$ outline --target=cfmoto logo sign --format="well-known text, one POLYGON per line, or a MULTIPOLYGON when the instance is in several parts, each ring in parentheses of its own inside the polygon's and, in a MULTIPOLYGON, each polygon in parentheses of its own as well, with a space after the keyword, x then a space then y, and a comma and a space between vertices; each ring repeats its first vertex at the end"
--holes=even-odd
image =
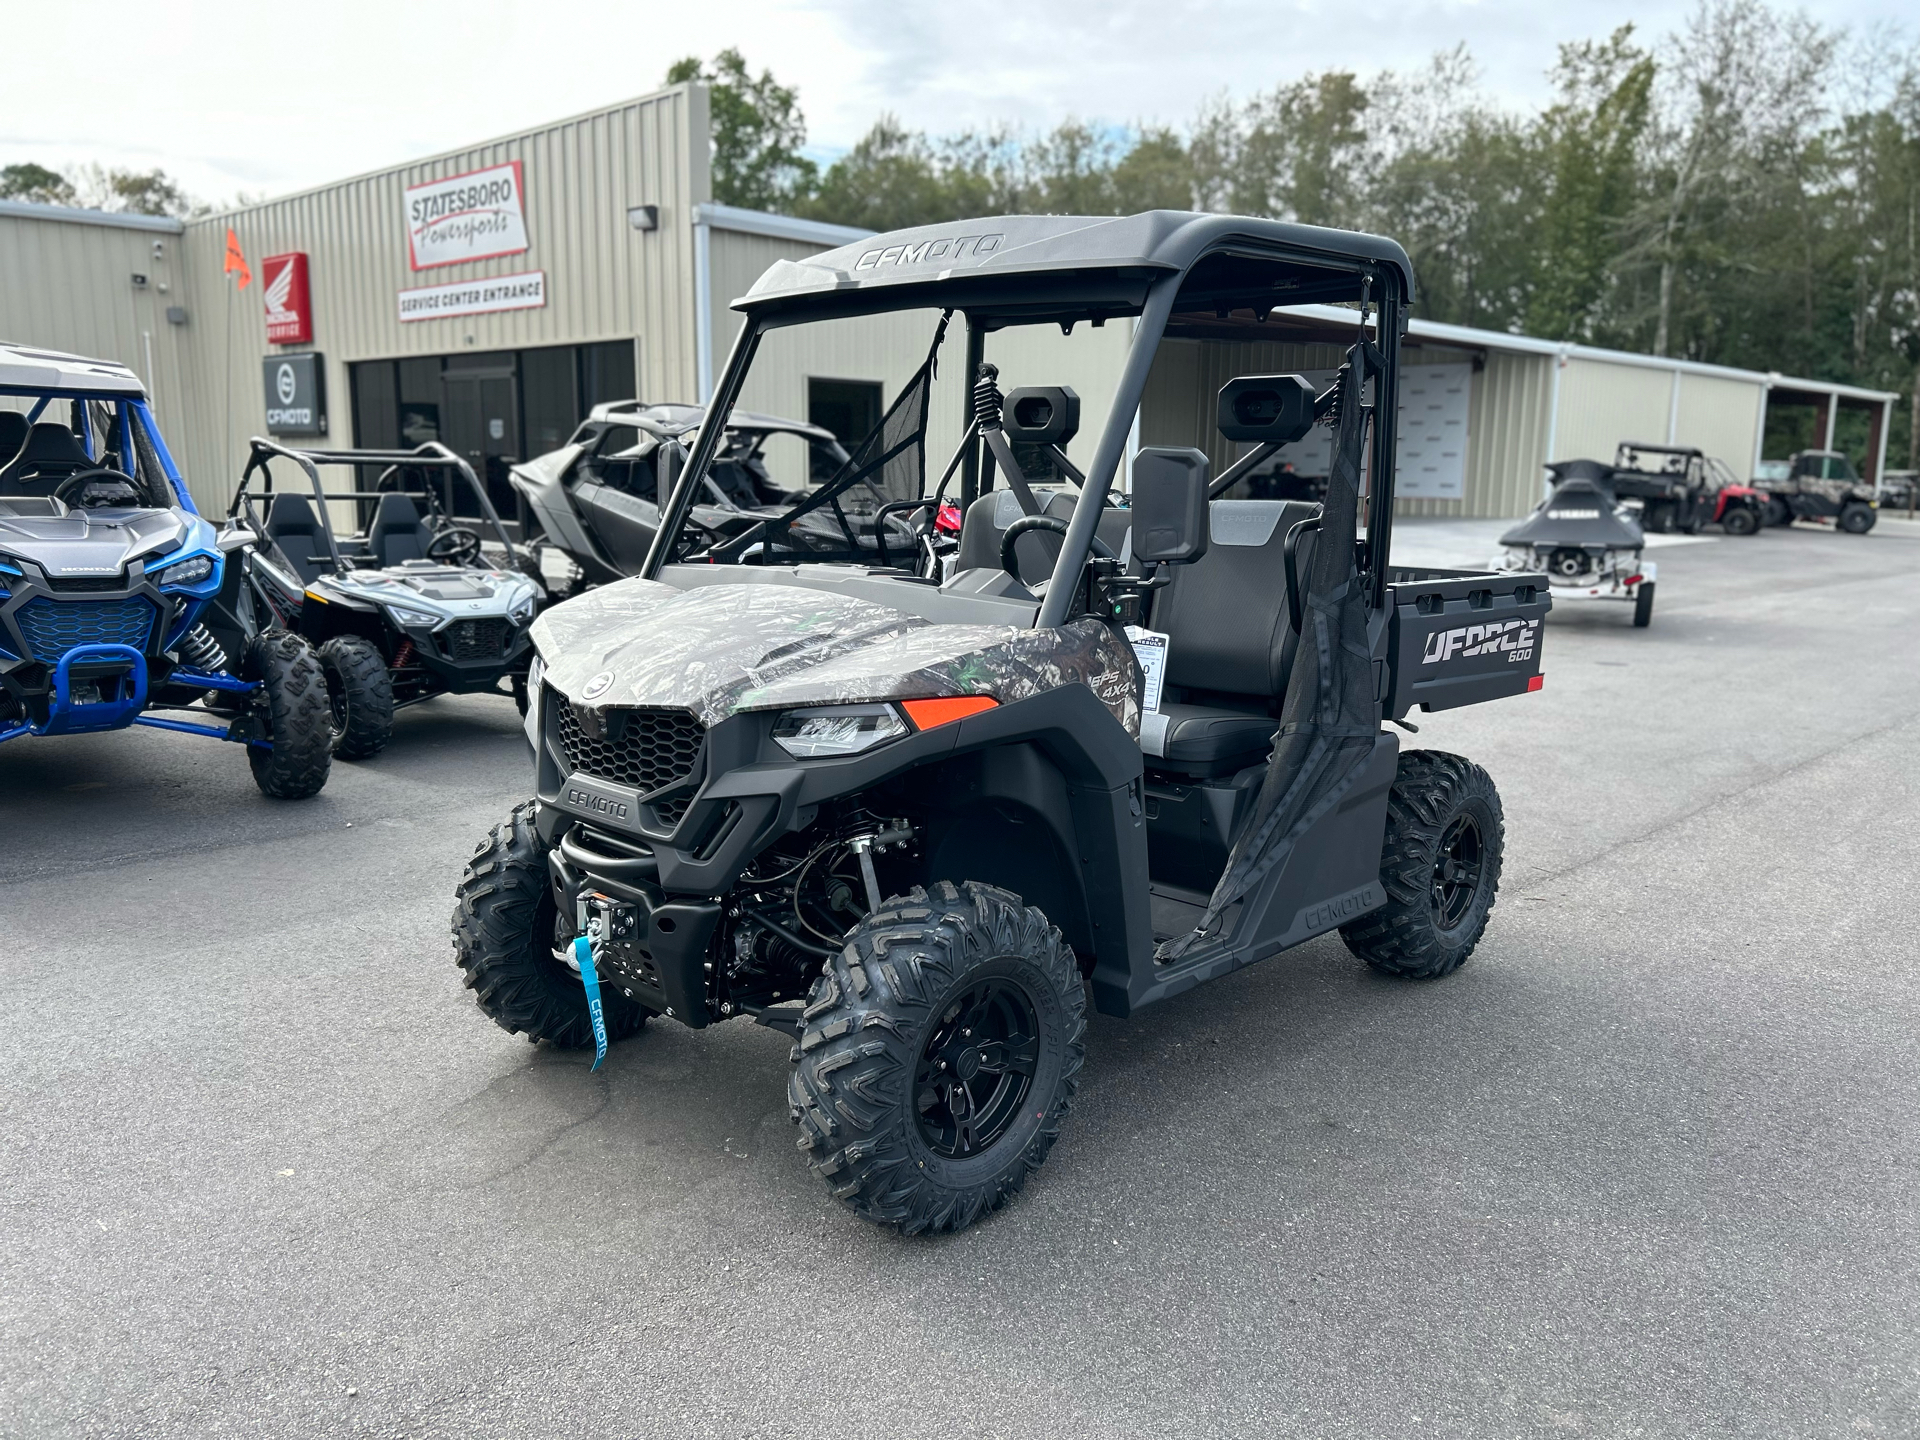
POLYGON ((290 405, 294 399, 297 392, 297 384, 292 365, 283 362, 279 365, 276 376, 276 392, 283 405, 290 405))
POLYGON ((610 688, 615 678, 611 670, 601 672, 590 679, 582 690, 583 698, 590 700, 597 699, 610 688))

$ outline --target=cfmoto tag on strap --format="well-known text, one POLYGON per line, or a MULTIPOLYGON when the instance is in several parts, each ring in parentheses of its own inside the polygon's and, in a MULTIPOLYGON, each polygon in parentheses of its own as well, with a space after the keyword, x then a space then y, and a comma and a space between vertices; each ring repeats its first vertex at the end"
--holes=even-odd
POLYGON ((574 939, 574 951, 587 997, 589 1014, 595 1041, 595 1057, 591 1070, 598 1071, 607 1054, 607 1039, 600 988, 591 952, 591 944, 587 936, 581 935, 574 939))

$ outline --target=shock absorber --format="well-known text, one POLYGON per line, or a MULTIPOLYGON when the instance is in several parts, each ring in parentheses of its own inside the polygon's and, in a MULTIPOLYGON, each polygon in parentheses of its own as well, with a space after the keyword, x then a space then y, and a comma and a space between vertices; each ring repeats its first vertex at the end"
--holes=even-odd
POLYGON ((973 391, 973 415, 981 431, 998 430, 1002 427, 1003 396, 997 385, 997 366, 982 362, 973 391))
POLYGON ((221 672, 230 669, 229 658, 221 645, 203 623, 196 623, 181 640, 178 648, 183 658, 192 666, 205 672, 221 672))

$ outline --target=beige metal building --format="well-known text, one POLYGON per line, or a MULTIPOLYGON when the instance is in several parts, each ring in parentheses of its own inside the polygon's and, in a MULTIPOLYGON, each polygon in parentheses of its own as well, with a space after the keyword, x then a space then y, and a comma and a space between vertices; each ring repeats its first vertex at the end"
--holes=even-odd
MULTIPOLYGON (((188 223, 0 202, 0 338, 122 360, 148 381, 171 445, 204 509, 224 511, 251 436, 275 428, 304 444, 389 446, 439 438, 472 458, 504 512, 513 507, 506 466, 560 444, 591 405, 609 399, 698 400, 706 396, 740 323, 728 306, 768 265, 859 241, 865 232, 712 204, 707 89, 694 83, 440 155, 188 223), (227 271, 229 229, 254 279, 242 290, 227 271)), ((1697 444, 1744 474, 1760 458, 1769 404, 1814 405, 1813 438, 1830 438, 1845 407, 1871 412, 1863 470, 1882 469, 1890 394, 1414 321, 1401 418, 1400 484, 1408 513, 1491 517, 1523 513, 1540 497, 1544 462, 1581 455, 1608 457, 1623 439, 1697 444)), ((925 355, 938 317, 921 313, 840 322, 768 338, 742 402, 751 408, 857 431, 876 416, 925 355)), ((1222 464, 1233 458, 1212 427, 1213 394, 1231 373, 1332 370, 1353 321, 1350 312, 1311 311, 1277 317, 1224 347, 1178 338, 1164 346, 1134 431, 1137 444, 1198 444, 1222 464)), ((986 347, 1005 384, 1071 384, 1082 394, 1087 425, 1069 451, 1084 465, 1119 377, 1131 324, 1064 337, 1051 327, 997 332, 986 347)), ((959 327, 943 352, 928 447, 938 465, 958 441, 965 409, 959 327)), ((1316 462, 1311 440, 1292 459, 1308 474, 1316 462)))

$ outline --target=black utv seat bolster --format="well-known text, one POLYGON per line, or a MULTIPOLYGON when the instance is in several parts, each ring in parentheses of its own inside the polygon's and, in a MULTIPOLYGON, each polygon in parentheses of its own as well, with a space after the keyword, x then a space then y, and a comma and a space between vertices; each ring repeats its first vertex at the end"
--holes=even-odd
POLYGON ((0 467, 10 463, 18 454, 25 442, 30 426, 25 414, 17 411, 0 411, 0 467))
POLYGON ((293 567, 302 583, 310 582, 332 568, 321 525, 313 506, 303 495, 282 493, 272 498, 266 517, 267 536, 288 564, 293 567))
POLYGON ((427 558, 427 549, 432 537, 412 502, 406 495, 395 492, 383 496, 377 506, 367 534, 367 545, 376 565, 381 568, 397 565, 408 560, 427 558))
POLYGON ((1219 763, 1249 757, 1244 763, 1252 763, 1268 750, 1279 723, 1270 713, 1240 713, 1202 705, 1163 701, 1159 710, 1168 719, 1160 757, 1178 764, 1214 766, 1219 763))
MULTIPOLYGON (((1001 569, 1000 546, 1006 531, 1023 513, 1013 491, 1001 489, 977 497, 964 516, 955 573, 976 569, 1001 569)), ((1024 582, 1032 584, 1047 580, 1061 549, 1061 536, 1042 532, 1023 536, 1015 547, 1024 582)), ((1122 554, 1132 513, 1126 509, 1109 505, 1103 511, 1095 533, 1116 554, 1122 554)), ((1035 492, 1045 514, 1067 522, 1071 519, 1077 501, 1074 493, 1040 487, 1035 492)))

